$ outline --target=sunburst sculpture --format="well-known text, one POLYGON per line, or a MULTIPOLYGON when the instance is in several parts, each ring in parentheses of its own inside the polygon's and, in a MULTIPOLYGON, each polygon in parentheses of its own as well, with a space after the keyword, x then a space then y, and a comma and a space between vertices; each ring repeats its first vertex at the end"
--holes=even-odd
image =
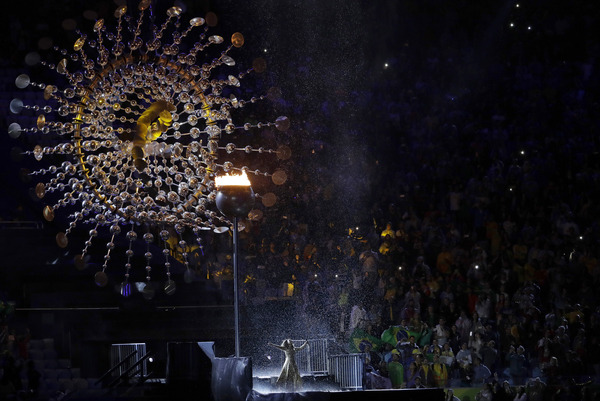
MULTIPOLYGON (((126 6, 118 7, 114 14, 116 20, 111 32, 102 18, 95 22, 91 36, 79 32, 71 50, 54 48, 58 55, 56 63, 42 62, 66 85, 34 83, 27 74, 18 75, 15 82, 18 88, 35 88, 44 92, 45 105, 29 104, 14 98, 9 107, 13 113, 29 113, 37 117, 35 126, 26 128, 15 122, 9 126, 9 133, 14 139, 23 133, 55 139, 50 145, 38 145, 27 153, 39 161, 50 159, 53 164, 31 173, 38 182, 34 190, 39 198, 54 199, 56 203, 44 207, 43 215, 50 222, 61 208, 76 209, 69 216, 69 227, 55 237, 60 247, 67 247, 69 234, 79 225, 90 225, 89 237, 76 263, 81 263, 101 229, 110 233, 103 265, 95 275, 95 282, 102 287, 108 283, 107 271, 117 236, 124 234, 128 242, 122 293, 128 295, 134 241, 145 240, 146 280, 151 281, 151 243, 162 243, 166 278, 164 291, 171 294, 176 287, 171 277, 170 249, 166 242, 175 232, 187 272, 190 268, 186 252, 187 244, 182 235, 185 230, 192 230, 199 242, 201 230, 227 231, 232 223, 215 209, 216 190, 215 177, 226 174, 248 174, 260 177, 270 177, 275 184, 284 184, 288 175, 281 169, 269 172, 239 164, 250 158, 284 160, 290 157, 290 149, 285 146, 272 149, 254 145, 237 146, 233 141, 240 132, 270 128, 285 132, 289 127, 289 120, 282 116, 271 122, 235 122, 232 114, 244 119, 243 106, 263 100, 264 96, 247 99, 238 98, 242 79, 254 70, 235 71, 235 61, 229 52, 245 43, 242 33, 234 33, 228 46, 221 36, 211 34, 203 17, 192 18, 187 25, 181 22, 182 9, 175 6, 168 9, 163 23, 159 26, 151 22, 152 6, 150 0, 142 0, 130 16, 126 6)), ((271 193, 262 195, 264 206, 271 206, 276 196, 271 193)))

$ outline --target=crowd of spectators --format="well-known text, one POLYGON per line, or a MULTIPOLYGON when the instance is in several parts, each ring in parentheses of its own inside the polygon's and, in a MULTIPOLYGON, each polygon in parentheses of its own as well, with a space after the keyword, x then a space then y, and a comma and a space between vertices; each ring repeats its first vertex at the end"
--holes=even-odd
MULTIPOLYGON (((344 167, 350 174, 340 174, 338 156, 346 153, 333 141, 311 141, 304 137, 294 142, 295 162, 320 165, 304 175, 292 173, 287 193, 283 192, 276 219, 261 227, 252 225, 244 236, 247 302, 255 298, 292 296, 302 301, 304 312, 326 318, 333 333, 350 348, 362 353, 370 342, 373 372, 389 379, 393 386, 414 386, 414 377, 420 376, 421 386, 486 386, 486 392, 502 392, 503 382, 526 391, 530 399, 578 399, 580 384, 600 381, 599 304, 595 289, 600 280, 598 257, 598 182, 600 167, 597 145, 599 83, 590 20, 564 17, 535 40, 505 38, 509 45, 489 63, 470 59, 453 48, 406 49, 405 58, 396 60, 396 75, 382 73, 368 91, 354 93, 344 99, 329 100, 304 123, 315 132, 327 131, 330 121, 339 121, 335 127, 348 127, 349 135, 361 136, 360 145, 344 167), (579 21, 584 24, 581 52, 567 50, 564 46, 579 21), (376 342, 392 327, 407 335, 387 346, 376 342), (368 122, 352 119, 353 111, 367 109, 361 102, 371 105, 368 122), (394 382, 390 364, 401 363, 405 377, 394 382), (468 71, 469 85, 456 87, 457 71, 468 71), (353 341, 371 339, 361 346, 353 341)), ((302 116, 304 102, 298 98, 291 103, 302 116)))

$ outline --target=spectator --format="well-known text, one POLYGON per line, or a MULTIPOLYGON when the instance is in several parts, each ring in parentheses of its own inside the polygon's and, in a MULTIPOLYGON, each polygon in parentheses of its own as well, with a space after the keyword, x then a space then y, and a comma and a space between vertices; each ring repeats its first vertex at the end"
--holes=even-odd
POLYGON ((433 362, 431 366, 431 370, 433 375, 433 382, 434 386, 439 388, 443 388, 447 387, 449 374, 448 373, 448 369, 445 363, 442 362, 439 355, 434 355, 433 362))
POLYGON ((487 382, 487 380, 491 377, 491 373, 489 369, 486 365, 482 364, 479 357, 473 357, 472 372, 472 379, 471 383, 475 385, 480 385, 487 382))
POLYGON ((387 364, 383 360, 382 356, 378 352, 374 350, 369 343, 365 343, 363 351, 365 355, 365 374, 366 378, 365 387, 369 389, 385 389, 392 388, 392 384, 390 379, 387 375, 387 364))
POLYGON ((433 387, 434 381, 434 373, 433 375, 431 364, 426 360, 421 352, 417 352, 415 355, 415 362, 417 367, 418 373, 419 378, 420 376, 421 384, 425 387, 433 387))
POLYGON ((559 374, 560 370, 558 364, 558 360, 556 357, 552 356, 548 362, 544 364, 541 368, 542 373, 548 385, 557 385, 559 382, 559 374))
POLYGON ((431 270, 429 266, 425 263, 424 258, 423 256, 418 256, 417 259, 416 263, 412 270, 412 276, 418 279, 421 278, 426 278, 431 274, 431 270))
POLYGON ((497 369, 498 357, 498 352, 495 347, 495 340, 490 340, 483 345, 480 350, 481 361, 483 365, 487 366, 490 369, 491 373, 495 373, 497 369))
POLYGON ((525 387, 523 386, 518 386, 515 394, 514 401, 526 401, 529 399, 528 398, 525 387))
POLYGON ((493 398, 493 394, 489 383, 484 383, 481 390, 478 392, 475 398, 476 401, 491 401, 495 398, 493 398))
POLYGON ((509 365, 509 372, 512 380, 515 385, 522 385, 525 383, 525 379, 527 375, 527 362, 526 358, 524 354, 524 347, 520 345, 515 349, 512 345, 507 356, 507 361, 509 365))
POLYGON ((456 325, 452 325, 454 326, 451 326, 450 336, 448 342, 450 347, 454 350, 459 350, 462 346, 463 341, 456 325))
POLYGON ((367 312, 361 300, 359 300, 352 308, 350 316, 349 332, 351 333, 357 328, 361 329, 365 329, 368 321, 368 317, 367 312))
POLYGON ((433 338, 435 339, 431 340, 431 345, 427 346, 425 346, 425 351, 427 359, 431 362, 432 361, 435 354, 440 355, 441 355, 442 348, 439 344, 437 340, 438 339, 433 338))
POLYGON ((491 315, 491 302, 486 292, 479 295, 475 305, 475 310, 482 322, 486 322, 491 315))
POLYGON ((483 345, 483 341, 479 332, 474 332, 469 338, 468 346, 472 351, 475 355, 478 355, 481 359, 481 349, 483 345))
POLYGON ((400 352, 394 348, 391 353, 392 357, 391 361, 388 362, 387 365, 388 374, 392 384, 392 387, 396 389, 401 388, 405 385, 404 367, 400 359, 400 352))
POLYGON ((460 370, 460 374, 461 378, 465 384, 469 385, 471 383, 472 367, 472 353, 470 349, 469 350, 465 341, 456 355, 456 362, 460 370))
POLYGON ((528 395, 528 401, 543 401, 548 398, 549 394, 545 394, 546 387, 546 383, 542 382, 540 378, 536 376, 536 378, 528 380, 526 386, 526 391, 528 395))
POLYGON ((381 238, 385 240, 385 239, 389 239, 391 240, 395 239, 395 230, 393 230, 391 221, 390 223, 389 221, 386 225, 385 229, 381 232, 381 238))
POLYGON ((455 358, 454 352, 453 351, 449 343, 445 343, 442 349, 441 356, 441 360, 450 368, 454 366, 455 358))
POLYGON ((393 347, 394 346, 389 343, 385 343, 383 347, 382 356, 383 360, 385 363, 389 363, 392 359, 393 355, 394 352, 399 353, 399 351, 393 347))
POLYGON ((421 294, 417 289, 415 285, 411 285, 409 291, 406 293, 404 298, 405 304, 412 302, 412 307, 420 311, 421 295, 421 294))
POLYGON ((454 395, 453 389, 448 389, 445 395, 444 401, 460 401, 460 399, 454 395))
POLYGON ((448 341, 449 334, 449 330, 447 326, 446 327, 446 322, 445 318, 441 317, 442 318, 439 318, 438 324, 434 327, 433 332, 434 339, 436 339, 439 345, 442 346, 448 341))
POLYGON ((408 388, 413 388, 417 389, 426 388, 426 385, 423 384, 422 381, 421 377, 417 375, 414 380, 414 383, 408 388))
MULTIPOLYGON (((406 388, 415 388, 416 384, 416 379, 419 375, 419 371, 415 361, 414 363, 414 361, 408 365, 408 369, 406 371, 406 388)), ((421 380, 419 376, 419 378, 419 384, 421 384, 420 382, 421 380)))
POLYGON ((500 386, 497 386, 496 390, 494 393, 494 401, 513 401, 515 397, 515 393, 512 388, 510 384, 507 380, 504 380, 500 386))
POLYGON ((472 334, 473 334, 472 329, 472 322, 467 316, 466 311, 462 310, 459 317, 456 321, 455 324, 460 335, 461 342, 466 342, 467 344, 472 334))

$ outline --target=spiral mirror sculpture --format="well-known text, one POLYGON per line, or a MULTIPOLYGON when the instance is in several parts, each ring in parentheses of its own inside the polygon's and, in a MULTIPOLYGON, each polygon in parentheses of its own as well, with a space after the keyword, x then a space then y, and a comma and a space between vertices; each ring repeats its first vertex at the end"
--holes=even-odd
MULTIPOLYGON (((103 266, 95 275, 95 282, 102 287, 108 283, 107 271, 117 236, 124 235, 128 241, 122 294, 128 295, 134 241, 145 241, 146 280, 151 281, 151 258, 164 260, 166 278, 165 293, 172 293, 176 287, 171 277, 170 251, 166 242, 173 234, 177 236, 185 267, 189 271, 183 232, 191 229, 199 242, 201 230, 227 231, 232 223, 216 211, 215 202, 217 191, 214 178, 221 174, 245 173, 260 177, 269 177, 279 186, 288 178, 281 168, 271 172, 240 165, 250 159, 261 161, 266 158, 283 160, 290 157, 290 149, 286 146, 270 149, 257 145, 235 145, 236 134, 263 129, 286 131, 289 127, 289 119, 280 116, 271 122, 237 122, 233 119, 245 118, 243 107, 263 100, 265 96, 243 99, 239 88, 244 77, 253 72, 252 68, 240 72, 235 70, 236 63, 230 53, 245 42, 243 34, 234 33, 228 46, 222 36, 210 35, 205 19, 197 16, 183 24, 181 7, 169 7, 162 25, 155 25, 151 1, 142 0, 132 13, 123 5, 114 12, 115 20, 111 30, 103 19, 97 20, 90 35, 80 32, 70 50, 55 48, 56 62, 41 62, 57 76, 53 83, 35 83, 24 73, 14 81, 19 89, 32 88, 43 92, 44 105, 30 104, 20 99, 13 99, 10 105, 11 112, 32 115, 35 125, 23 128, 17 121, 9 126, 9 136, 30 135, 43 143, 25 153, 51 164, 33 172, 36 196, 48 203, 42 214, 50 222, 61 208, 68 210, 69 227, 55 237, 59 246, 67 247, 69 236, 77 226, 90 225, 89 237, 75 263, 82 263, 100 229, 109 232, 103 266), (164 255, 153 255, 149 247, 156 242, 164 255)), ((264 206, 272 205, 273 193, 264 194, 264 206)))

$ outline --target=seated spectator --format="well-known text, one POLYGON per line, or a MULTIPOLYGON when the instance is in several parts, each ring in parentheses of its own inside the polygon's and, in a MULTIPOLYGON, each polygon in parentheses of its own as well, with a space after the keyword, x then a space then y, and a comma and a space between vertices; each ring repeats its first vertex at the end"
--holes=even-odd
POLYGON ((452 325, 450 330, 450 334, 448 340, 450 347, 454 350, 459 350, 461 347, 463 341, 462 338, 461 334, 458 329, 457 325, 452 325))
POLYGON ((411 321, 416 317, 418 316, 420 312, 419 311, 418 306, 413 299, 414 298, 408 298, 405 303, 404 307, 401 309, 400 314, 400 318, 403 320, 411 321))
POLYGON ((447 366, 441 361, 440 356, 436 354, 433 358, 433 362, 431 365, 431 369, 433 376, 433 383, 435 387, 441 388, 445 388, 448 383, 448 379, 449 375, 447 366))
POLYGON ((409 364, 407 369, 405 371, 405 377, 406 375, 405 383, 407 388, 414 388, 415 382, 416 377, 419 375, 419 371, 415 361, 414 363, 414 361, 409 364))
POLYGON ((455 358, 455 356, 453 351, 449 343, 447 343, 443 346, 440 359, 450 368, 454 366, 455 358))
POLYGON ((352 307, 350 315, 349 329, 349 333, 351 333, 357 328, 361 329, 365 329, 368 322, 368 314, 364 306, 364 302, 362 300, 358 300, 356 304, 352 307))
POLYGON ((471 349, 474 354, 480 356, 481 358, 481 354, 480 352, 483 345, 483 341, 479 332, 474 332, 472 336, 470 336, 468 343, 468 347, 471 349))
POLYGON ((495 374, 498 360, 498 352, 495 347, 495 341, 491 340, 484 344, 481 348, 479 353, 480 355, 482 364, 488 367, 493 374, 494 372, 495 374))
POLYGON ((548 397, 545 393, 546 387, 546 383, 542 382, 540 378, 536 376, 536 378, 528 380, 526 386, 526 391, 528 395, 528 401, 543 401, 548 397))
POLYGON ((459 398, 454 395, 453 389, 448 389, 445 395, 444 401, 461 401, 459 398))
POLYGON ((418 372, 421 382, 424 387, 433 387, 434 377, 431 367, 430 363, 425 359, 422 353, 417 352, 415 356, 415 362, 417 366, 418 372))
POLYGON ((558 357, 552 356, 549 362, 541 366, 541 370, 544 377, 548 385, 555 385, 559 383, 559 372, 560 374, 558 363, 558 357))
POLYGON ((481 363, 481 360, 478 356, 473 357, 472 372, 472 379, 471 383, 475 385, 480 385, 484 383, 491 377, 491 373, 488 367, 481 363))
POLYGON ((516 348, 513 346, 510 347, 509 352, 507 356, 507 362, 509 365, 509 373, 514 384, 516 385, 520 385, 524 384, 528 369, 526 356, 524 354, 524 347, 521 345, 516 348))
POLYGON ((402 352, 404 363, 410 363, 410 360, 414 360, 413 351, 420 350, 419 346, 416 344, 416 340, 414 335, 410 335, 407 341, 403 341, 397 344, 397 348, 402 352))
POLYGON ((459 318, 456 320, 455 325, 460 335, 461 342, 467 342, 467 346, 469 340, 473 333, 472 330, 472 322, 468 317, 464 309, 460 314, 459 318))
MULTIPOLYGON (((429 303, 423 314, 422 319, 424 323, 433 330, 439 322, 440 316, 439 318, 435 304, 429 303)), ((433 295, 433 290, 435 290, 431 284, 437 281, 433 278, 430 278, 426 284, 428 288, 432 293, 430 297, 433 295)))
POLYGON ((432 332, 428 325, 424 322, 416 315, 411 322, 411 331, 415 334, 417 343, 419 347, 424 349, 431 344, 432 332))
POLYGON ((388 374, 392 384, 392 388, 396 389, 401 388, 405 385, 404 367, 400 359, 400 352, 394 348, 391 353, 392 357, 391 361, 388 362, 387 365, 388 374))
POLYGON ((368 389, 387 389, 392 388, 391 380, 387 377, 387 366, 383 361, 382 357, 378 352, 374 351, 369 343, 365 343, 363 352, 365 355, 364 365, 365 363, 365 387, 368 389), (385 366, 385 370, 381 368, 385 366))
POLYGON ((476 401, 493 401, 494 397, 489 383, 484 383, 481 390, 478 392, 475 398, 476 401))
POLYGON ((423 256, 418 256, 417 259, 416 263, 412 270, 412 276, 416 278, 426 278, 431 274, 431 270, 429 266, 425 263, 424 258, 423 256))
POLYGON ((383 360, 385 363, 389 363, 392 359, 394 351, 398 352, 398 350, 394 348, 391 344, 387 343, 384 344, 384 349, 382 353, 383 360))
POLYGON ((426 388, 426 387, 422 382, 422 381, 421 377, 417 375, 414 380, 414 383, 408 388, 416 388, 414 389, 426 388))
POLYGON ((385 239, 381 244, 378 249, 378 252, 382 255, 387 255, 391 252, 392 248, 392 244, 389 240, 385 239))
POLYGON ((438 322, 438 324, 434 327, 433 332, 434 339, 436 339, 437 340, 439 345, 442 346, 448 341, 449 334, 449 330, 447 326, 446 327, 446 322, 445 318, 441 317, 438 322))
POLYGON ((393 223, 389 222, 386 224, 386 228, 381 232, 381 238, 383 239, 387 239, 389 236, 389 239, 394 239, 395 237, 395 230, 392 229, 392 224, 393 223))
POLYGON ((504 380, 500 386, 498 386, 494 394, 494 401, 513 401, 515 396, 515 393, 507 380, 504 380))
POLYGON ((514 401, 526 401, 529 399, 528 398, 525 387, 523 386, 518 386, 516 391, 515 394, 514 401))
POLYGON ((475 309, 481 321, 486 321, 489 319, 491 312, 491 301, 489 297, 486 293, 481 293, 478 298, 475 305, 475 309))
POLYGON ((365 365, 367 370, 376 370, 382 361, 382 356, 376 351, 372 347, 370 343, 364 342, 362 351, 365 356, 365 365))
POLYGON ((466 341, 464 342, 456 355, 456 362, 459 368, 461 378, 466 385, 470 384, 472 372, 472 355, 471 350, 468 349, 466 341))

